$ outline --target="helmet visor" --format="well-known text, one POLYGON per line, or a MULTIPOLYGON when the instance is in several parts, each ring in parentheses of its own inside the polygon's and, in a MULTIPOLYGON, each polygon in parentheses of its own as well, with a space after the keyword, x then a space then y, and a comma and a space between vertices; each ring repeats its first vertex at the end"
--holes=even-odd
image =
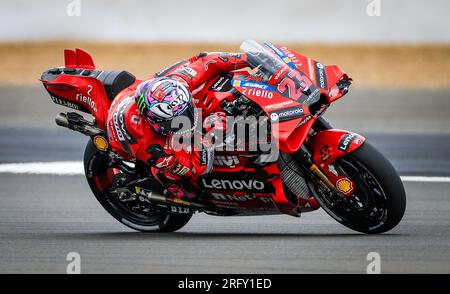
POLYGON ((159 131, 165 134, 172 134, 187 135, 193 132, 197 125, 198 121, 198 111, 191 102, 189 106, 181 113, 172 119, 170 120, 159 122, 153 124, 159 131))

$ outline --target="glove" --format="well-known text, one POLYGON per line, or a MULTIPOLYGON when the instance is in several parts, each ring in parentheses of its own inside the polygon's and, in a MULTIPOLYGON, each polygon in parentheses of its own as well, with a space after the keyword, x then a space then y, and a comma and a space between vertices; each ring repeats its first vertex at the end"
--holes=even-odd
POLYGON ((220 145, 223 145, 223 142, 217 142, 220 137, 220 141, 224 141, 223 140, 226 129, 226 114, 223 112, 217 112, 212 114, 205 119, 203 123, 203 127, 207 133, 203 140, 203 146, 208 149, 212 149, 220 145))
POLYGON ((224 133, 226 130, 226 114, 223 112, 218 112, 214 113, 209 116, 204 120, 203 125, 204 128, 208 133, 212 131, 214 132, 216 131, 224 133))

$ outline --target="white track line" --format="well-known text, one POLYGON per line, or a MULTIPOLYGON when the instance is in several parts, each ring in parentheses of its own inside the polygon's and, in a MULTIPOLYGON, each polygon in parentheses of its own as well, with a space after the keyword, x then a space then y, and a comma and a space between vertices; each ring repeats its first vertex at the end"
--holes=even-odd
POLYGON ((450 177, 446 177, 430 176, 401 176, 401 180, 404 182, 450 182, 450 177))
POLYGON ((0 164, 0 173, 26 174, 36 174, 59 175, 80 175, 84 174, 83 162, 79 161, 60 161, 58 162, 43 162, 21 163, 16 163, 0 164))
MULTIPOLYGON (((0 164, 0 173, 25 174, 36 174, 59 175, 84 175, 84 169, 82 161, 60 161, 56 162, 43 162, 21 163, 14 163, 0 164)), ((445 183, 450 182, 450 177, 443 177, 421 176, 401 176, 402 182, 441 182, 445 183)))

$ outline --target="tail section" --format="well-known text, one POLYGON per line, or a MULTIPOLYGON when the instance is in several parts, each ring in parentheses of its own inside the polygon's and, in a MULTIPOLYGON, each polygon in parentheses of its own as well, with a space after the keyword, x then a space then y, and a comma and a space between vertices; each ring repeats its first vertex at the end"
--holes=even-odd
POLYGON ((73 50, 64 50, 65 66, 51 69, 44 72, 41 77, 41 81, 55 103, 83 112, 89 113, 95 118, 97 126, 104 130, 109 109, 112 101, 119 92, 136 82, 135 77, 126 71, 105 71, 97 70, 91 56, 86 52, 80 49, 73 50))

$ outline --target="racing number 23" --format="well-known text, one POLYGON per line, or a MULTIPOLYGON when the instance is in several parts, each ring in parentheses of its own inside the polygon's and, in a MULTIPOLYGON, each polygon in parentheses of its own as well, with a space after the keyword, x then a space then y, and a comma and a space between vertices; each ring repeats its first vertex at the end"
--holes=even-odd
POLYGON ((290 99, 298 100, 301 96, 303 91, 309 89, 312 83, 306 76, 302 76, 298 71, 292 70, 288 73, 288 76, 284 77, 278 85, 278 91, 281 93, 285 93, 287 90, 287 94, 290 99))

